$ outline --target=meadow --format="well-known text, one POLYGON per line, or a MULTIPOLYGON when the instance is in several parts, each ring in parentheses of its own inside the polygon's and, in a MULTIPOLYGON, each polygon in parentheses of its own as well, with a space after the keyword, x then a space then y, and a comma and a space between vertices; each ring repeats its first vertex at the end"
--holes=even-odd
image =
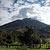
MULTIPOLYGON (((41 44, 41 48, 40 49, 30 49, 30 48, 23 48, 21 49, 21 47, 18 47, 18 46, 10 46, 10 48, 7 48, 6 46, 0 46, 0 50, 26 50, 27 49, 27 50, 50 50, 50 49, 46 49, 46 44, 41 44), (20 48, 20 49, 19 48, 20 48)), ((13 43, 13 45, 16 44, 18 45, 20 43, 18 41, 13 43)), ((48 40, 50 42, 50 38, 45 39, 48 40)), ((50 46, 50 44, 47 44, 47 48, 48 48, 48 46, 50 46)), ((39 46, 39 45, 38 45, 39 46)))
MULTIPOLYGON (((20 49, 16 49, 8 48, 10 49, 6 48, 0 48, 0 50, 18 50, 20 49)), ((30 50, 50 50, 50 49, 27 49, 30 50)))

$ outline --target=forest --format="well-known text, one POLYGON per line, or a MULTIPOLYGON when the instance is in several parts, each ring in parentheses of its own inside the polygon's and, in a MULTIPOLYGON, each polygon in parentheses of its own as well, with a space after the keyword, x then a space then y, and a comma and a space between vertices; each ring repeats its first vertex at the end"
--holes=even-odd
POLYGON ((35 27, 29 26, 27 26, 23 28, 11 29, 0 29, 0 48, 4 46, 4 47, 9 48, 13 47, 12 48, 14 47, 12 46, 16 46, 14 48, 18 49, 17 48, 19 49, 19 48, 20 47, 25 47, 24 48, 25 49, 22 48, 23 49, 20 48, 20 49, 21 50, 23 50, 26 49, 25 50, 28 48, 31 49, 36 49, 34 48, 39 49, 43 48, 50 49, 50 33, 48 33, 46 34, 41 32, 38 28, 34 26, 35 27))

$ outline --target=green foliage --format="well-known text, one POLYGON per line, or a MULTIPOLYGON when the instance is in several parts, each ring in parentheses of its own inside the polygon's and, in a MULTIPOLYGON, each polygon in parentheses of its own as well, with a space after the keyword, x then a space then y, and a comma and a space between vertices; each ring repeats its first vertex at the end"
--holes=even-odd
MULTIPOLYGON (((21 29, 22 28, 16 29, 12 29, 14 30, 8 29, 0 29, 0 42, 1 46, 3 44, 8 44, 12 45, 10 44, 15 45, 22 45, 20 44, 25 45, 23 44, 30 46, 32 46, 29 48, 33 47, 31 48, 34 48, 34 44, 39 44, 43 43, 44 44, 50 42, 50 40, 48 40, 46 41, 45 37, 47 37, 47 34, 41 34, 38 29, 34 26, 34 27, 29 26, 29 27, 26 26, 25 28, 21 29), (18 40, 18 41, 17 42, 17 40, 18 40)), ((22 49, 23 48, 25 47, 20 48, 22 49)), ((50 39, 50 38, 49 37, 49 39, 50 39)), ((24 50, 25 49, 23 49, 23 50, 24 50)))
POLYGON ((12 43, 12 39, 11 35, 7 35, 6 38, 6 43, 11 44, 12 43))
POLYGON ((43 44, 47 43, 46 39, 43 38, 42 40, 42 44, 43 44))
POLYGON ((16 41, 11 44, 13 45, 20 45, 22 44, 18 41, 16 41))

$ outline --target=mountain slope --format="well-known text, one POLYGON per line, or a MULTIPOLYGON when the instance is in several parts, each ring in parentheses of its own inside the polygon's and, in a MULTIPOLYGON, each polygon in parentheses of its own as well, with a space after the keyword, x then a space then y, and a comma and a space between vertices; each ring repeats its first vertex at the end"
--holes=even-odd
POLYGON ((50 33, 50 25, 48 25, 48 26, 40 30, 42 33, 50 33))
POLYGON ((9 23, 2 26, 0 26, 0 28, 22 28, 26 26, 35 26, 39 28, 45 28, 47 25, 36 20, 30 18, 26 18, 22 20, 17 20, 9 23))

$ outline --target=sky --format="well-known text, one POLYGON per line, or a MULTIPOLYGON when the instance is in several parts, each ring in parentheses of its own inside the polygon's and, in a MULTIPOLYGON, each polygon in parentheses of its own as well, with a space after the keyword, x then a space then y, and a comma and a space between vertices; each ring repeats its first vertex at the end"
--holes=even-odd
POLYGON ((21 20, 25 18, 30 18, 35 19, 46 24, 50 25, 50 0, 0 0, 0 26, 13 21, 20 19, 21 20))

